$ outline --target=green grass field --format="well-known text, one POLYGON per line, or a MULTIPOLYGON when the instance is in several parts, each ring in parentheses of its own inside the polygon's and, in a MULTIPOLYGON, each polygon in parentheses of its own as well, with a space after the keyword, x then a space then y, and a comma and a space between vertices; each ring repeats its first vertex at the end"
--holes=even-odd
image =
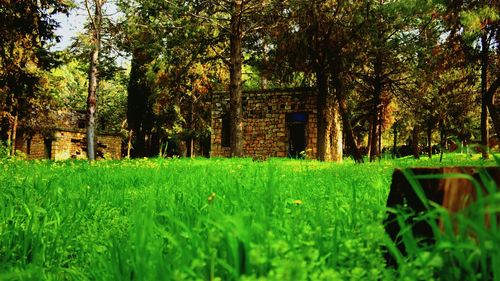
POLYGON ((433 280, 486 280, 500 277, 494 266, 499 264, 500 237, 497 226, 492 230, 483 229, 485 242, 465 237, 451 237, 433 248, 419 249, 397 269, 386 268, 381 246, 390 245, 382 224, 392 173, 395 167, 454 165, 495 165, 494 161, 484 162, 463 155, 445 155, 444 161, 401 159, 359 165, 352 163, 336 164, 274 158, 265 162, 254 162, 250 159, 195 159, 103 161, 91 166, 84 162, 30 162, 0 159, 0 280, 433 280))

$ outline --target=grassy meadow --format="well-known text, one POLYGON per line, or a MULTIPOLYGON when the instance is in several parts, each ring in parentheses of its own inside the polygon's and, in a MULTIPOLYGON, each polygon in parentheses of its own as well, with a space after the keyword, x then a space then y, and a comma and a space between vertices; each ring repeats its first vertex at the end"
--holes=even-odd
MULTIPOLYGON (((500 236, 496 225, 491 229, 482 229, 479 239, 449 235, 434 247, 415 249, 412 256, 402 258, 399 268, 386 268, 381 246, 391 247, 382 223, 393 170, 397 167, 453 165, 495 165, 494 161, 485 162, 463 155, 449 154, 441 164, 437 159, 429 160, 397 159, 359 165, 349 162, 338 164, 303 160, 273 159, 263 162, 254 162, 250 159, 168 159, 103 161, 90 165, 86 162, 61 162, 0 160, 0 280, 475 280, 488 280, 500 278, 496 265, 500 268, 500 236)), ((493 212, 499 212, 497 204, 493 212)))

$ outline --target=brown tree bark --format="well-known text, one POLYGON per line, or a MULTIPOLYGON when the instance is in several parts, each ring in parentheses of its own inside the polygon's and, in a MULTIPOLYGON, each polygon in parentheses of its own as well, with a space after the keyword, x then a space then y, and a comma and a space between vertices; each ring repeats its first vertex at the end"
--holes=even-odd
POLYGON ((367 146, 367 152, 368 158, 371 154, 371 144, 372 134, 373 122, 372 117, 369 121, 368 139, 367 146))
POLYGON ((377 145, 378 141, 378 120, 379 120, 377 107, 379 106, 377 104, 376 106, 374 101, 374 107, 372 110, 371 122, 370 130, 371 128, 370 137, 370 145, 369 143, 370 148, 370 152, 369 156, 370 158, 370 162, 372 162, 376 160, 378 156, 378 149, 377 145))
POLYGON ((243 157, 243 126, 242 103, 242 43, 243 39, 242 28, 242 19, 243 7, 242 0, 235 0, 234 3, 230 22, 231 26, 230 31, 230 114, 231 120, 230 124, 231 138, 230 142, 231 152, 231 157, 243 157))
POLYGON ((427 129, 427 140, 428 152, 428 156, 430 160, 432 157, 432 129, 433 128, 429 127, 427 129))
POLYGON ((420 127, 416 126, 413 128, 412 137, 412 147, 413 155, 415 159, 419 159, 420 158, 419 141, 419 128, 420 127))
POLYGON ((363 163, 363 157, 359 150, 358 146, 355 139, 348 112, 348 108, 346 99, 344 95, 342 82, 337 75, 333 77, 333 82, 335 86, 335 95, 339 106, 339 110, 341 118, 342 118, 342 122, 346 136, 346 143, 349 148, 350 149, 354 159, 358 163, 363 163))
POLYGON ((194 97, 195 96, 191 95, 190 100, 189 110, 188 119, 188 123, 189 133, 187 137, 186 144, 186 157, 192 158, 195 156, 194 153, 194 140, 193 136, 194 126, 194 97))
POLYGON ((328 81, 328 77, 323 69, 319 69, 316 71, 317 87, 317 159, 321 161, 330 161, 331 157, 330 132, 330 128, 332 123, 331 118, 332 117, 330 113, 331 109, 328 102, 329 90, 328 81))
POLYGON ((13 125, 12 127, 11 123, 9 119, 9 125, 7 133, 7 138, 6 143, 8 151, 8 155, 11 156, 11 143, 13 131, 13 125))
POLYGON ((497 140, 500 140, 500 114, 498 105, 495 104, 495 94, 498 89, 500 86, 500 77, 497 77, 493 83, 490 86, 486 94, 486 100, 488 111, 491 117, 497 140))
POLYGON ((481 63, 481 135, 482 155, 483 159, 487 159, 489 157, 488 148, 489 133, 488 128, 489 127, 488 120, 487 86, 488 72, 488 63, 489 59, 488 54, 489 50, 489 46, 486 33, 481 36, 481 42, 482 48, 480 57, 481 63))
POLYGON ((127 158, 130 159, 131 154, 130 156, 132 145, 132 140, 133 132, 134 132, 132 128, 129 132, 128 142, 127 147, 127 158))
POLYGON ((382 150, 382 130, 383 120, 382 118, 383 114, 382 109, 382 105, 380 108, 379 116, 378 133, 378 158, 381 158, 382 150))
POLYGON ((16 154, 16 143, 17 135, 18 123, 19 113, 16 113, 15 118, 14 116, 14 121, 12 129, 12 137, 11 135, 12 141, 12 145, 11 156, 15 156, 16 154))
POLYGON ((382 61, 380 55, 377 54, 374 64, 374 86, 372 110, 372 125, 371 130, 370 157, 370 162, 374 161, 378 158, 380 154, 380 150, 378 146, 380 126, 380 118, 381 120, 380 111, 381 103, 382 81, 381 82, 382 61))
POLYGON ((440 133, 440 162, 442 162, 444 151, 447 150, 447 139, 446 132, 443 120, 442 119, 439 123, 440 133))
POLYGON ((393 128, 393 136, 394 134, 393 143, 392 156, 393 158, 397 158, 397 150, 398 134, 398 129, 396 125, 394 125, 393 128))
POLYGON ((331 111, 330 110, 331 118, 332 122, 330 128, 330 140, 331 150, 330 148, 331 156, 331 160, 334 162, 342 162, 343 158, 343 140, 342 136, 343 136, 338 105, 333 98, 328 101, 330 105, 331 111))

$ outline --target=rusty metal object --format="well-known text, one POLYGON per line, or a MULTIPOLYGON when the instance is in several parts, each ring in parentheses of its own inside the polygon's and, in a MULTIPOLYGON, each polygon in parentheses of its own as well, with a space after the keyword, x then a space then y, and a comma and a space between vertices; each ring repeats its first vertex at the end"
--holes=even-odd
MULTIPOLYGON (((413 168, 405 170, 394 170, 391 187, 386 206, 393 209, 402 209, 413 213, 404 221, 410 225, 414 237, 419 240, 421 244, 434 244, 434 232, 437 224, 440 231, 444 232, 444 223, 441 217, 437 221, 419 220, 418 216, 431 208, 431 201, 447 210, 451 218, 456 232, 456 223, 453 219, 455 214, 465 209, 478 199, 477 189, 481 190, 481 196, 487 195, 488 189, 481 179, 480 170, 485 171, 489 179, 495 182, 497 191, 500 181, 500 169, 496 167, 481 168, 477 167, 447 167, 443 168, 413 168), (412 185, 411 181, 417 181, 425 198, 420 198, 419 193, 412 185), (475 187, 471 179, 474 179, 479 186, 475 187)), ((384 223, 386 232, 402 254, 406 254, 406 250, 400 236, 400 226, 398 222, 396 213, 388 211, 384 223)), ((395 265, 393 258, 389 254, 385 257, 389 265, 395 265)), ((489 228, 490 216, 485 214, 485 224, 489 228)), ((497 213, 497 222, 500 218, 497 213)))

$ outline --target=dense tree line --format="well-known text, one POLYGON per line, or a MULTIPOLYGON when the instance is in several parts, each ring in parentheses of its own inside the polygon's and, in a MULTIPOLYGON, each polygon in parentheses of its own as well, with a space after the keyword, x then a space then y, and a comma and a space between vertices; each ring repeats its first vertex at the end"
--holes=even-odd
POLYGON ((47 45, 50 41, 55 39, 54 31, 58 24, 51 16, 57 13, 67 13, 69 8, 65 1, 54 0, 34 1, 15 1, 1 0, 0 5, 0 140, 6 142, 8 146, 16 141, 17 128, 20 121, 26 123, 33 127, 41 128, 48 121, 43 118, 51 108, 51 99, 44 90, 44 71, 54 66, 57 62, 56 57, 47 50, 47 45))
MULTIPOLYGON (((128 108, 126 113, 107 118, 127 131, 132 157, 154 156, 165 152, 167 146, 184 144, 187 157, 193 155, 196 142, 206 142, 210 134, 210 92, 225 89, 230 92, 231 152, 232 156, 243 156, 242 90, 252 88, 307 86, 317 88, 318 159, 325 161, 340 161, 344 151, 360 163, 365 153, 372 162, 380 157, 384 149, 395 154, 412 154, 419 158, 423 146, 431 158, 433 145, 445 150, 452 144, 466 144, 479 140, 484 147, 500 134, 500 113, 494 98, 500 84, 499 66, 500 60, 499 2, 485 0, 463 1, 369 0, 301 1, 247 0, 195 1, 120 0, 113 2, 121 15, 110 21, 100 8, 108 1, 95 1, 80 2, 81 8, 87 7, 89 16, 87 45, 75 44, 74 48, 85 54, 66 60, 65 65, 75 60, 88 67, 88 108, 90 121, 100 97, 99 84, 109 81, 123 92, 126 84, 128 108), (127 54, 131 59, 129 80, 123 78, 122 71, 112 63, 112 51, 127 54), (96 55, 101 45, 103 58, 96 55)), ((59 91, 27 91, 43 84, 35 80, 23 78, 27 70, 9 70, 17 64, 19 56, 8 46, 21 46, 31 22, 20 22, 12 29, 2 20, 1 62, 2 139, 11 141, 15 118, 26 118, 31 110, 20 108, 36 108, 33 104, 19 101, 41 99, 40 103, 47 103, 46 93, 55 93, 59 91), (16 90, 11 81, 35 83, 16 90)), ((29 51, 37 55, 50 55, 42 43, 53 37, 54 22, 48 21, 45 33, 29 34, 37 43, 29 46, 25 44, 23 50, 42 49, 46 52, 29 51)), ((62 1, 32 1, 34 6, 41 4, 40 17, 50 19, 43 11, 67 12, 68 6, 62 1)), ((16 15, 13 3, 2 1, 2 16, 16 15)), ((119 108, 124 102, 119 98, 110 108, 119 108)), ((90 131, 96 122, 89 122, 90 131)), ((43 60, 36 57, 37 64, 43 60)))

